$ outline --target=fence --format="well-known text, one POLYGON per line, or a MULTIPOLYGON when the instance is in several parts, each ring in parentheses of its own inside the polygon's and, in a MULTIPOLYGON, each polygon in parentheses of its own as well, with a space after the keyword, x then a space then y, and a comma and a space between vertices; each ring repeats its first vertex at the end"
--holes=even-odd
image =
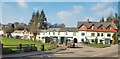
POLYGON ((9 50, 19 52, 24 52, 37 51, 37 46, 36 48, 35 44, 25 44, 13 45, 7 45, 1 44, 3 53, 7 50, 8 52, 8 50, 11 51, 9 50))

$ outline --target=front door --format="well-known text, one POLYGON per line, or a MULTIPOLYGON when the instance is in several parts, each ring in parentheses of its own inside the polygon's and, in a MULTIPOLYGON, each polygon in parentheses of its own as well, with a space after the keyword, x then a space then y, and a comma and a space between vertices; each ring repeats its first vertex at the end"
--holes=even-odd
POLYGON ((75 37, 74 39, 74 43, 77 43, 77 39, 75 37))
POLYGON ((105 42, 105 44, 110 44, 110 40, 108 39, 106 39, 105 42))
POLYGON ((65 37, 61 37, 61 41, 60 39, 62 45, 64 42, 65 37))
POLYGON ((81 39, 81 43, 84 43, 84 39, 81 39))

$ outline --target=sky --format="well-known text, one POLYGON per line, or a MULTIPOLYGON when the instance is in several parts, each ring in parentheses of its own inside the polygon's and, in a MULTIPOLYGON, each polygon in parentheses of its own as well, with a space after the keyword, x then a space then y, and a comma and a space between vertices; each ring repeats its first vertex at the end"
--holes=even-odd
POLYGON ((64 0, 66 1, 60 0, 62 1, 56 0, 58 1, 54 0, 50 1, 50 0, 39 1, 33 0, 35 1, 31 0, 27 1, 29 0, 2 0, 2 2, 0 4, 1 9, 0 10, 0 21, 4 24, 18 22, 20 22, 28 24, 32 16, 32 13, 38 10, 41 11, 43 9, 46 15, 47 19, 47 21, 53 24, 58 23, 58 24, 63 23, 68 27, 75 27, 77 26, 77 22, 80 21, 86 21, 88 19, 91 21, 98 21, 103 17, 105 18, 116 12, 117 14, 118 8, 118 3, 117 1, 119 0, 98 0, 100 1, 90 0, 93 2, 90 2, 86 0, 81 1, 75 0, 64 0))

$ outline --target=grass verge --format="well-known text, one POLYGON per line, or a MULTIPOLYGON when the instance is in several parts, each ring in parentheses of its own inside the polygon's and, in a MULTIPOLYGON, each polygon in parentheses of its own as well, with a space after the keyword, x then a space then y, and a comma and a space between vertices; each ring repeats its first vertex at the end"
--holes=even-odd
POLYGON ((53 46, 52 44, 47 43, 43 43, 40 41, 38 41, 34 42, 33 40, 29 40, 19 39, 12 38, 0 37, 1 44, 2 42, 4 46, 3 47, 4 50, 2 51, 5 51, 5 54, 9 54, 15 52, 17 49, 17 45, 22 44, 35 44, 35 46, 36 46, 38 51, 40 51, 41 45, 42 44, 44 44, 44 49, 45 51, 53 49, 57 48, 55 47, 57 46, 53 46))

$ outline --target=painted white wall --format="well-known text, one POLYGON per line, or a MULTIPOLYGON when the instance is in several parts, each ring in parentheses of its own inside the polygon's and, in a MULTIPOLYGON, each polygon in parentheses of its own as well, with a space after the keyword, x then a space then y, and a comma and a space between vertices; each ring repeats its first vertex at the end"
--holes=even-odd
MULTIPOLYGON (((103 41, 105 37, 106 38, 107 38, 111 39, 112 41, 112 36, 114 34, 113 32, 91 32, 89 31, 90 32, 86 31, 79 31, 78 38, 80 40, 78 40, 80 43, 83 38, 85 42, 86 40, 85 36, 86 37, 89 39, 95 39, 97 37, 98 39, 98 43, 100 43, 101 38, 103 41), (91 33, 95 33, 95 36, 91 36, 91 33), (101 33, 100 34, 100 36, 97 36, 97 34, 97 33, 101 33), (83 36, 80 34, 85 33, 85 35, 83 36), (110 37, 109 37, 106 35, 109 34, 111 35, 110 37), (103 36, 101 36, 102 33, 103 33, 103 36)), ((102 42, 105 43, 104 41, 102 42)))
POLYGON ((0 35, 3 35, 4 33, 4 31, 2 30, 0 30, 0 35))
MULTIPOLYGON (((98 39, 98 43, 100 43, 100 40, 105 40, 104 38, 109 38, 112 40, 112 36, 114 33, 113 32, 96 32, 88 31, 90 32, 86 31, 78 31, 77 33, 76 31, 76 36, 73 36, 73 33, 75 32, 67 32, 67 34, 66 36, 66 32, 60 32, 60 35, 58 35, 58 32, 55 32, 54 36, 52 31, 51 33, 50 31, 50 35, 49 36, 49 32, 40 32, 40 35, 37 35, 37 39, 39 40, 43 40, 42 37, 44 37, 57 36, 58 38, 63 37, 74 37, 70 39, 72 40, 73 38, 77 38, 78 39, 78 43, 79 41, 80 43, 83 38, 85 42, 87 37, 90 41, 91 44, 91 40, 96 38, 97 37, 98 39), (95 36, 91 36, 91 33, 95 33, 95 36), (109 37, 107 35, 107 34, 111 34, 111 36, 109 37), (97 34, 98 33, 100 34, 100 36, 97 36, 97 34), (84 36, 82 36, 82 33, 84 33, 84 36), (103 33, 103 36, 101 36, 102 33, 103 33), (40 38, 39 39, 39 37, 40 37, 40 38), (85 39, 85 37, 86 37, 86 38, 85 39)), ((104 41, 102 42, 105 43, 104 41)))
POLYGON ((20 36, 24 38, 25 36, 27 40, 28 38, 29 40, 29 32, 25 30, 17 30, 12 33, 11 34, 13 37, 20 36))
POLYGON ((75 33, 73 32, 67 32, 67 34, 66 36, 66 32, 60 32, 59 36, 57 31, 56 33, 55 31, 55 34, 53 35, 53 32, 50 32, 50 35, 49 32, 39 32, 41 34, 39 35, 38 33, 36 38, 39 40, 43 40, 42 37, 45 37, 56 36, 59 38, 62 37, 70 37, 77 38, 78 34, 78 32, 74 32, 76 33, 76 35, 72 35, 75 33))

